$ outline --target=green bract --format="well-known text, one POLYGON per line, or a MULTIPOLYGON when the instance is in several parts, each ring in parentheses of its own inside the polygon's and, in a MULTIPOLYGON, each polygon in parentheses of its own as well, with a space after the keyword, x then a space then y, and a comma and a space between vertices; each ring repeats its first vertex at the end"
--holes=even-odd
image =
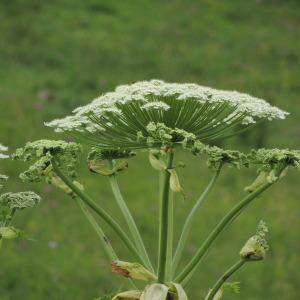
POLYGON ((27 181, 33 182, 37 182, 41 181, 43 177, 47 176, 52 172, 51 160, 55 159, 58 165, 72 178, 76 178, 77 174, 76 171, 76 167, 78 163, 79 156, 82 150, 82 148, 79 144, 75 143, 68 143, 63 141, 43 140, 36 141, 27 143, 23 148, 18 148, 12 158, 26 161, 37 160, 27 171, 23 172, 20 176, 22 180, 27 181))
POLYGON ((84 138, 86 142, 107 149, 133 149, 153 147, 160 147, 165 144, 186 142, 190 138, 208 142, 213 140, 227 137, 240 131, 241 127, 247 128, 252 124, 262 120, 284 119, 287 113, 271 105, 265 101, 236 91, 224 91, 194 84, 167 83, 159 80, 151 80, 117 87, 114 92, 107 93, 96 99, 87 105, 73 110, 74 114, 63 119, 53 121, 45 124, 59 132, 64 131, 75 133, 84 138))
POLYGON ((251 261, 261 260, 264 259, 266 251, 269 250, 269 246, 266 239, 266 234, 268 231, 268 229, 263 221, 261 221, 258 226, 256 234, 248 240, 240 252, 240 255, 243 259, 251 261))
POLYGON ((2 205, 10 208, 11 209, 24 209, 29 207, 33 207, 41 201, 40 195, 39 197, 36 193, 29 191, 25 192, 13 193, 6 193, 1 195, 0 198, 0 205, 2 205))

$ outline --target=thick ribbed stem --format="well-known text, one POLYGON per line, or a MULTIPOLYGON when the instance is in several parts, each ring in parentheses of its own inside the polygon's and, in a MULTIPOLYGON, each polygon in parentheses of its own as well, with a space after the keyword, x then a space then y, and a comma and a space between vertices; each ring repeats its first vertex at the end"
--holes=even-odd
POLYGON ((159 248, 159 253, 158 276, 158 283, 165 283, 166 273, 166 265, 167 261, 173 262, 167 259, 168 251, 168 240, 169 218, 169 212, 170 214, 169 205, 170 179, 170 172, 167 170, 172 169, 172 166, 174 157, 174 153, 172 149, 168 154, 168 159, 167 168, 164 172, 164 177, 163 182, 162 193, 160 213, 160 232, 159 239, 160 237, 159 248))

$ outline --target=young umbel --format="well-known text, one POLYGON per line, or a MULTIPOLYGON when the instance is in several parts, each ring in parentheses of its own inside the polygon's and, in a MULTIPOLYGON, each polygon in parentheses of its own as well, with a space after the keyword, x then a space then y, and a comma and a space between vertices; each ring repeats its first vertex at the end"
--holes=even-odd
MULTIPOLYGON (((151 80, 117 87, 114 92, 106 93, 85 106, 75 109, 72 115, 46 123, 57 131, 73 137, 76 142, 69 143, 62 141, 41 140, 29 143, 15 152, 14 158, 32 162, 31 166, 19 176, 25 181, 36 182, 44 180, 62 190, 76 201, 98 235, 109 260, 112 272, 124 277, 130 288, 99 299, 183 300, 188 299, 186 285, 193 276, 205 255, 225 229, 254 200, 286 175, 288 168, 300 168, 300 152, 295 150, 265 149, 253 150, 246 154, 232 150, 225 150, 215 146, 215 142, 237 134, 259 123, 285 118, 287 113, 261 99, 233 91, 225 91, 192 84, 167 83, 159 80, 151 80), (149 151, 149 166, 155 169, 160 179, 159 199, 156 200, 159 207, 158 263, 154 264, 151 260, 136 223, 119 188, 117 176, 128 168, 128 158, 138 155, 142 151, 149 151), (183 268, 179 267, 193 223, 208 195, 215 185, 222 169, 227 166, 257 169, 257 176, 245 189, 245 196, 228 211, 191 257, 183 268), (199 198, 194 201, 194 206, 186 218, 175 249, 173 237, 173 193, 180 193, 185 196, 177 171, 181 164, 176 161, 176 154, 181 148, 197 156, 206 158, 208 167, 213 170, 213 176, 199 198), (119 220, 93 200, 78 179, 77 167, 81 156, 81 143, 91 147, 88 157, 88 166, 91 172, 104 176, 110 183, 113 195, 128 226, 128 230, 119 226, 119 220), (118 257, 118 245, 109 244, 110 239, 101 228, 104 223, 109 226, 131 253, 131 257, 118 257), (136 281, 143 281, 143 285, 136 287, 136 281)), ((257 231, 241 249, 236 262, 207 288, 207 299, 216 300, 222 298, 226 290, 239 291, 237 282, 228 282, 229 278, 238 270, 249 262, 264 260, 268 247, 266 239, 267 228, 264 222, 260 222, 257 231)))
MULTIPOLYGON (((17 212, 34 206, 39 203, 41 199, 38 195, 30 191, 25 192, 21 192, 17 193, 8 192, 1 194, 0 192, 0 251, 4 241, 19 238, 25 236, 24 232, 11 225, 15 217, 17 212)), ((9 157, 6 153, 8 148, 0 144, 0 160, 5 159, 9 157)), ((0 174, 0 190, 4 189, 5 182, 10 178, 6 175, 0 174)))

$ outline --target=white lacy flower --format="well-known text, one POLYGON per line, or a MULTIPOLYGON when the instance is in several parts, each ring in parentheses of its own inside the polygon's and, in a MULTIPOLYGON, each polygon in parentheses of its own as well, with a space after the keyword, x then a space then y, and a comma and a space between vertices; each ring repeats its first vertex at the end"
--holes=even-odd
MULTIPOLYGON (((137 82, 129 85, 122 85, 117 87, 114 92, 107 93, 95 99, 89 104, 75 109, 72 116, 46 123, 46 126, 53 127, 57 131, 76 131, 88 133, 102 132, 114 131, 115 135, 109 137, 113 138, 120 133, 120 146, 124 142, 132 141, 137 132, 146 133, 146 127, 150 122, 161 123, 170 128, 178 128, 194 134, 198 138, 204 140, 210 140, 228 135, 240 126, 247 126, 262 120, 284 119, 288 113, 270 104, 264 100, 240 92, 219 90, 195 84, 168 83, 159 80, 137 82)), ((94 141, 100 137, 93 137, 94 141)))
POLYGON ((8 155, 1 153, 4 152, 5 152, 9 149, 7 147, 2 145, 1 143, 0 145, 0 159, 4 159, 9 157, 8 155))

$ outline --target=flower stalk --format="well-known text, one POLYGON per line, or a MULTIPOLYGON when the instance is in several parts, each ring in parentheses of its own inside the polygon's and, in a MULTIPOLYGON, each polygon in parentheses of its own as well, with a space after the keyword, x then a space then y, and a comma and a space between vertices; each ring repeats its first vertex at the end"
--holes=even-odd
MULTIPOLYGON (((199 249, 191 260, 183 270, 176 278, 175 281, 181 283, 186 284, 188 279, 190 278, 190 273, 194 273, 195 270, 198 266, 201 260, 218 236, 223 232, 227 225, 233 221, 240 213, 240 212, 262 193, 269 188, 275 183, 273 182, 267 182, 255 191, 248 195, 233 207, 231 211, 224 217, 211 233, 199 249)), ((280 170, 279 174, 283 171, 280 170)))
POLYGON ((174 271, 176 270, 182 257, 183 251, 187 241, 189 233, 190 233, 194 219, 195 219, 196 214, 201 206, 203 205, 208 195, 212 189, 216 182, 219 176, 221 169, 222 165, 220 165, 215 172, 211 180, 206 188, 196 202, 188 216, 183 227, 183 228, 173 260, 173 267, 174 271))
MULTIPOLYGON (((115 174, 111 174, 113 175, 109 176, 109 180, 114 196, 119 207, 125 219, 128 226, 134 242, 140 254, 143 258, 144 263, 145 261, 145 266, 151 270, 153 273, 154 271, 153 267, 146 250, 145 247, 144 243, 142 239, 139 231, 132 215, 122 195, 118 184, 117 179, 115 174)), ((110 166, 113 167, 113 164, 111 160, 110 162, 110 166)))
POLYGON ((236 263, 227 270, 217 281, 213 287, 210 291, 208 295, 205 300, 214 300, 215 297, 218 292, 225 282, 236 272, 247 262, 245 259, 239 259, 236 263))

